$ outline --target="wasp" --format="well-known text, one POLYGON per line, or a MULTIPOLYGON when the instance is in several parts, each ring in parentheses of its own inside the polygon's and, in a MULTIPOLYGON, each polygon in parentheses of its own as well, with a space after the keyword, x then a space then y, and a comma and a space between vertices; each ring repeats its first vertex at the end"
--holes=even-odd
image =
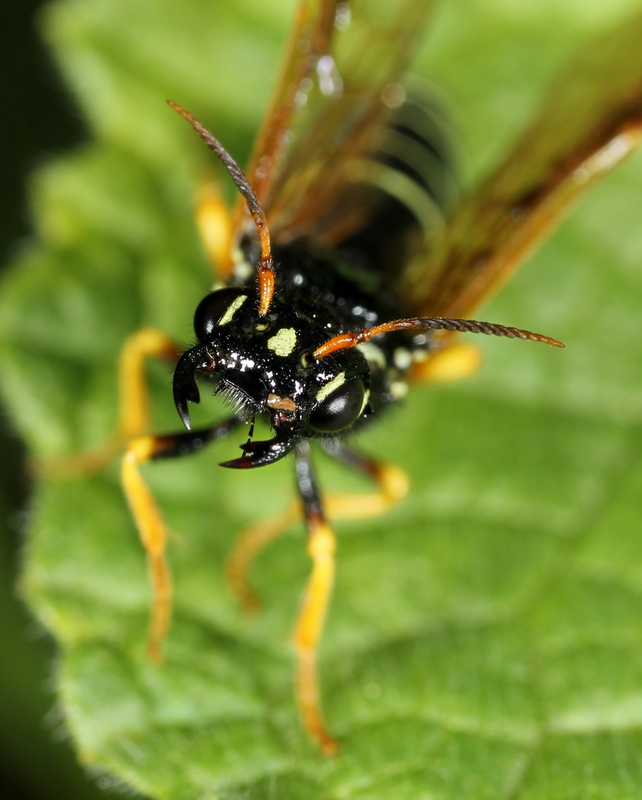
POLYGON ((221 466, 244 471, 292 458, 299 502, 280 516, 254 526, 241 537, 229 561, 229 582, 247 606, 255 602, 246 575, 256 553, 298 517, 303 517, 312 567, 295 627, 296 696, 304 728, 326 756, 335 753, 338 746, 324 719, 317 670, 317 656, 334 580, 336 542, 330 519, 371 515, 400 501, 409 488, 402 470, 352 449, 352 434, 378 421, 405 396, 409 384, 444 374, 463 375, 472 369, 471 349, 454 341, 455 333, 479 333, 563 346, 553 338, 512 327, 469 319, 473 310, 501 284, 581 193, 637 147, 642 133, 642 68, 625 60, 627 31, 614 36, 609 54, 623 62, 611 69, 612 78, 577 118, 566 120, 567 103, 577 88, 572 80, 552 93, 507 160, 481 188, 461 202, 455 202, 453 165, 441 112, 430 92, 404 78, 430 6, 422 0, 396 3, 380 21, 367 1, 303 0, 298 8, 282 74, 247 168, 243 171, 227 150, 189 111, 170 101, 224 166, 241 195, 235 210, 229 214, 211 186, 199 194, 196 218, 215 272, 216 287, 200 301, 194 316, 195 344, 183 351, 160 330, 145 328, 128 339, 121 360, 122 399, 119 438, 127 440, 122 465, 122 484, 147 554, 153 594, 149 654, 158 662, 171 617, 172 587, 166 556, 167 526, 140 470, 148 462, 187 455, 224 440, 248 425, 239 455, 221 466), (173 399, 185 431, 166 435, 150 434, 144 374, 145 360, 158 356, 174 359, 173 399), (326 503, 317 483, 312 460, 313 445, 373 481, 376 488, 369 499, 348 496, 326 503), (207 383, 235 407, 227 419, 193 430, 189 411, 207 383), (254 439, 254 422, 261 417, 273 430, 266 440, 254 439))

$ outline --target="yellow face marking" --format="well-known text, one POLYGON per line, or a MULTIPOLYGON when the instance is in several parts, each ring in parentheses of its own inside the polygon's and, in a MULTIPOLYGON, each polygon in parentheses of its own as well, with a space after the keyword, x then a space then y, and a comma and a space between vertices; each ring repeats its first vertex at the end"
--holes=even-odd
POLYGON ((272 350, 275 354, 281 357, 287 357, 292 353, 296 345, 297 338, 296 331, 292 328, 282 328, 273 336, 268 340, 266 345, 268 349, 272 350))
POLYGON ((232 301, 219 321, 217 326, 222 326, 228 324, 233 318, 236 312, 244 303, 248 297, 247 295, 241 295, 232 301))
POLYGON ((324 400, 334 391, 345 383, 345 372, 341 372, 327 383, 319 389, 315 397, 316 401, 320 403, 324 400))

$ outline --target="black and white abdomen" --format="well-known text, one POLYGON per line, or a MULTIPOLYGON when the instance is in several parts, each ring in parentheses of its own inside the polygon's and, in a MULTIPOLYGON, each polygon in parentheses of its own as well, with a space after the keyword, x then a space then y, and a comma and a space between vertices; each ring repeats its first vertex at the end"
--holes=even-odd
POLYGON ((343 251, 358 259, 375 271, 397 275, 401 269, 423 245, 431 230, 442 224, 444 212, 456 197, 456 185, 450 131, 442 105, 430 87, 424 84, 413 84, 409 87, 395 86, 391 104, 398 106, 391 110, 383 138, 376 151, 369 156, 366 185, 372 212, 359 230, 353 233, 339 245, 343 251))

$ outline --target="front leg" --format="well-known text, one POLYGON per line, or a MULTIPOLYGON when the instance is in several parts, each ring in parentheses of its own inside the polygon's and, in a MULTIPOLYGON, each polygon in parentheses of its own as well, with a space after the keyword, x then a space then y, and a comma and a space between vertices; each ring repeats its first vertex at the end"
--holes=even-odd
POLYGON ((140 466, 152 460, 177 457, 198 451, 207 444, 227 437, 242 422, 237 417, 202 430, 166 436, 153 435, 140 436, 130 441, 122 461, 121 476, 122 485, 146 553, 152 591, 152 605, 148 649, 149 657, 156 662, 162 661, 161 646, 170 624, 172 604, 172 591, 171 578, 165 555, 167 528, 160 511, 140 471, 140 466))
POLYGON ((319 744, 324 755, 329 756, 336 753, 338 745, 328 732, 323 719, 317 673, 317 654, 334 581, 336 539, 333 531, 326 519, 316 485, 310 458, 310 445, 306 440, 297 446, 296 465, 297 486, 301 498, 308 535, 308 552, 312 560, 312 572, 308 581, 294 633, 294 641, 297 651, 296 696, 303 723, 310 736, 319 744))
MULTIPOLYGON (((377 461, 354 451, 337 439, 320 440, 321 447, 330 455, 376 483, 377 489, 373 492, 344 494, 334 493, 324 496, 323 505, 328 517, 337 520, 370 518, 384 514, 401 501, 407 494, 409 487, 408 479, 403 471, 392 464, 377 461)), ((302 504, 294 501, 284 510, 254 524, 244 531, 235 546, 228 560, 227 569, 228 583, 247 611, 255 611, 261 603, 249 584, 248 573, 251 565, 259 553, 269 544, 284 533, 302 515, 302 504)))

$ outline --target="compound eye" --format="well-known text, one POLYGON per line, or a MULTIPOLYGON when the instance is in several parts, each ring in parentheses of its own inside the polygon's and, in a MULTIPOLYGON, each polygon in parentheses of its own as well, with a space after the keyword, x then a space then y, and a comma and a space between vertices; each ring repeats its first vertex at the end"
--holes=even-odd
POLYGON ((196 335, 201 342, 208 338, 216 327, 226 324, 231 321, 234 315, 247 299, 248 295, 245 290, 233 288, 223 288, 209 294, 201 300, 195 312, 194 319, 194 328, 196 335))
POLYGON ((357 420, 364 406, 365 390, 363 382, 359 376, 348 381, 324 398, 318 407, 312 411, 309 421, 310 426, 317 431, 323 433, 335 433, 348 427, 357 420))

